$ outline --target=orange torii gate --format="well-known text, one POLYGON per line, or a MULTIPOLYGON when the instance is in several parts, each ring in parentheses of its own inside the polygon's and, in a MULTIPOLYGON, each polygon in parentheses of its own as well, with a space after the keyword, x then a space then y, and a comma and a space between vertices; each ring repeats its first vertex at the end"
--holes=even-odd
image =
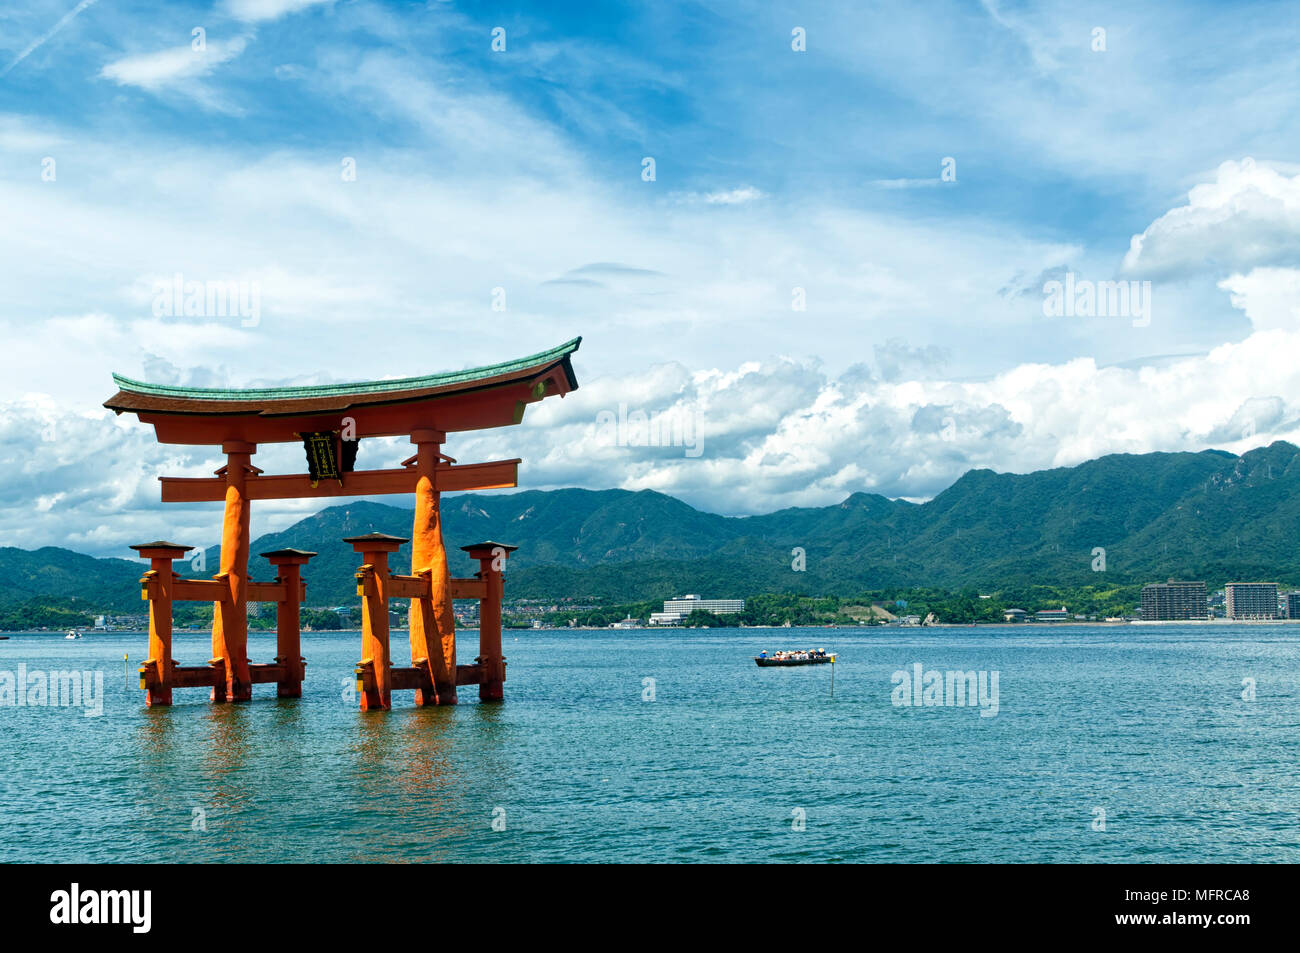
POLYGON ((152 563, 142 582, 142 597, 150 601, 150 656, 139 672, 149 705, 170 705, 172 688, 210 686, 212 701, 246 701, 255 682, 276 682, 280 696, 298 696, 305 662, 298 653, 298 613, 305 588, 299 571, 315 553, 284 549, 264 554, 280 573, 272 584, 249 581, 250 503, 254 500, 415 493, 411 576, 390 575, 386 556, 407 540, 375 534, 348 539, 366 561, 357 577, 363 601, 363 658, 357 672, 362 708, 389 708, 391 689, 416 689, 416 704, 455 704, 457 685, 479 684, 481 700, 501 700, 505 669, 500 646, 501 563, 514 547, 490 542, 464 547, 481 565, 475 579, 451 579, 438 509, 442 492, 516 487, 519 459, 462 465, 440 452, 448 433, 519 424, 528 404, 578 388, 570 359, 582 340, 577 338, 559 347, 518 360, 475 369, 427 376, 352 384, 230 390, 148 384, 113 375, 119 391, 103 405, 152 425, 160 443, 220 446, 228 461, 210 478, 160 477, 163 502, 225 502, 219 572, 212 580, 180 580, 171 566, 191 548, 160 540, 132 547, 152 563), (171 657, 171 602, 178 599, 213 601, 212 658, 206 667, 179 667, 171 657), (277 657, 274 664, 251 665, 247 652, 247 602, 251 599, 277 603, 277 657), (352 471, 357 439, 408 436, 417 452, 393 469, 352 471), (457 665, 453 598, 480 599, 480 655, 474 666, 457 665), (303 441, 311 473, 269 476, 250 462, 259 444, 303 441), (387 599, 410 598, 411 669, 389 670, 387 599))

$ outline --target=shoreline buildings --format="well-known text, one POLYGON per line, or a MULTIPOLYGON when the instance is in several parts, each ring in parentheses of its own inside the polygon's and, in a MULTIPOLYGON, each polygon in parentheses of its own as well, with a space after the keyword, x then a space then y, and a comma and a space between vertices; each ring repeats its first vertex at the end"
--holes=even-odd
POLYGON ((1291 591, 1286 594, 1284 598, 1286 610, 1286 618, 1293 620, 1300 619, 1300 591, 1291 591))
POLYGON ((680 625, 690 613, 698 609, 718 615, 739 613, 744 610, 744 599, 703 599, 697 594, 689 594, 677 599, 665 601, 663 611, 651 614, 648 621, 650 625, 680 625))
POLYGON ((1229 583, 1225 585, 1225 600, 1228 619, 1241 619, 1254 620, 1275 619, 1279 617, 1278 588, 1276 583, 1229 583))
POLYGON ((1140 617, 1144 621, 1172 621, 1205 620, 1208 614, 1207 587, 1205 581, 1180 581, 1170 580, 1165 583, 1148 584, 1142 588, 1140 617))

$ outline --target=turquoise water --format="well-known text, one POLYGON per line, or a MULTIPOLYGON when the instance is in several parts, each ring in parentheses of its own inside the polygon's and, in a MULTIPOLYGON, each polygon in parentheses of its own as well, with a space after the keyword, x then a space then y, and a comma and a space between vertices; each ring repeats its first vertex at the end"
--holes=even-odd
MULTIPOLYGON (((506 633, 509 674, 504 705, 480 705, 471 686, 456 708, 415 709, 409 692, 397 693, 392 712, 362 714, 346 689, 361 646, 358 633, 307 633, 308 676, 302 700, 275 700, 273 686, 257 686, 252 703, 212 707, 202 689, 178 690, 172 709, 146 709, 135 673, 147 643, 142 634, 89 635, 78 642, 47 635, 16 635, 0 644, 0 671, 88 668, 104 672, 103 715, 89 718, 74 708, 0 707, 0 860, 5 861, 985 861, 1300 861, 1300 626, 1236 626, 1024 628, 527 632, 506 633), (891 703, 891 674, 918 661, 928 668, 999 672, 998 714, 981 718, 978 707, 899 707, 891 703), (759 650, 821 646, 840 652, 832 698, 830 666, 759 670, 749 658, 759 650), (1255 700, 1242 699, 1245 678, 1255 679, 1255 700)), ((184 665, 209 658, 207 634, 180 634, 174 652, 184 665)), ((249 653, 262 662, 274 656, 274 636, 252 635, 249 653)), ((472 632, 462 634, 462 656, 475 655, 472 632)), ((394 633, 395 659, 402 662, 405 633, 394 633)))

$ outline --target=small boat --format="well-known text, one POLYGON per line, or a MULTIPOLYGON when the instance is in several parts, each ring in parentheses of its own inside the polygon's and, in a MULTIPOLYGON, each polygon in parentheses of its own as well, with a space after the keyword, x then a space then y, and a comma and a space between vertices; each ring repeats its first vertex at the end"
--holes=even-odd
POLYGON ((814 651, 779 652, 770 656, 765 653, 753 658, 759 667, 782 667, 834 663, 836 659, 836 653, 828 653, 823 649, 818 649, 814 651))
POLYGON ((81 634, 75 630, 69 630, 65 636, 65 640, 79 639, 83 638, 81 634))

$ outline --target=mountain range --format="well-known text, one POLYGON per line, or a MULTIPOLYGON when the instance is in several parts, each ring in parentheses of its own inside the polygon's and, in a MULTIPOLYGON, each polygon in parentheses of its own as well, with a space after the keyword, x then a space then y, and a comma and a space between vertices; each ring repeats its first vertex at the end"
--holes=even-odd
MULTIPOLYGON (((488 539, 519 545, 508 564, 508 598, 576 598, 627 602, 668 598, 688 591, 715 598, 774 591, 839 596, 908 585, 993 590, 1006 585, 1073 585, 1144 582, 1169 578, 1300 580, 1300 447, 1279 441, 1240 456, 1221 451, 1110 455, 1076 465, 1019 475, 972 469, 932 500, 917 504, 859 492, 832 506, 786 509, 763 515, 733 518, 704 512, 655 491, 573 489, 448 495, 441 506, 454 575, 470 575, 474 568, 458 546, 488 539)), ((355 598, 353 575, 360 559, 341 538, 374 530, 409 537, 413 515, 410 508, 362 500, 330 506, 282 531, 258 536, 252 544, 255 579, 273 575, 256 553, 289 546, 318 552, 306 572, 310 605, 350 604, 355 598)), ((86 604, 139 611, 140 561, 96 558, 49 546, 35 551, 0 547, 0 604, 75 592, 86 604)), ((186 575, 212 575, 220 561, 215 547, 202 574, 177 564, 186 575)), ((409 572, 408 546, 389 563, 409 572)))

